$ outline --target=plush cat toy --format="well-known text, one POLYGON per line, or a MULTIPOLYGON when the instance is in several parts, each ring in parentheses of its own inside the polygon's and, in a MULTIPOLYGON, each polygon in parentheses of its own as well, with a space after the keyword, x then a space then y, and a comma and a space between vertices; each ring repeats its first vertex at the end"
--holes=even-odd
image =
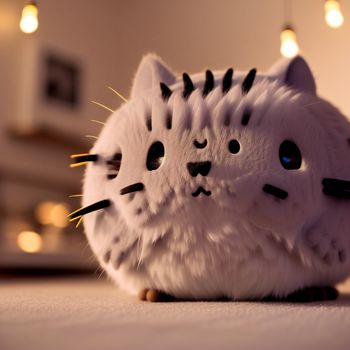
POLYGON ((73 157, 76 163, 88 163, 84 183, 83 208, 71 214, 71 220, 84 219, 85 230, 90 244, 100 263, 107 273, 120 287, 149 301, 165 300, 166 296, 178 299, 211 300, 223 297, 235 300, 260 299, 311 301, 337 298, 337 291, 332 286, 350 276, 350 124, 340 112, 317 95, 314 79, 306 62, 300 57, 279 62, 266 74, 258 74, 254 68, 247 73, 228 71, 204 72, 190 76, 185 73, 178 79, 156 56, 148 55, 142 61, 136 73, 130 99, 111 115, 90 153, 73 157))

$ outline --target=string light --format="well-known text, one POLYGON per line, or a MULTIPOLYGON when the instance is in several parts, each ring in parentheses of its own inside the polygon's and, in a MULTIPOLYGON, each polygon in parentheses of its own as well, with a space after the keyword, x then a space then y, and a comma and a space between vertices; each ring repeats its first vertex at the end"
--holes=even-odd
POLYGON ((281 44, 280 49, 282 56, 289 58, 291 58, 295 56, 299 53, 299 47, 297 41, 296 33, 295 32, 291 26, 285 26, 280 35, 281 44))
POLYGON ((38 9, 37 5, 35 1, 32 1, 25 5, 22 11, 22 14, 20 22, 20 29, 25 33, 31 33, 35 32, 38 28, 39 24, 38 19, 38 9))
POLYGON ((297 37, 293 27, 290 23, 291 23, 292 13, 292 4, 290 0, 284 0, 283 4, 284 18, 284 22, 285 24, 280 34, 280 52, 282 56, 289 58, 295 57, 299 52, 299 47, 297 41, 297 37))
POLYGON ((326 0, 325 5, 324 3, 325 15, 325 19, 328 25, 332 28, 338 28, 343 25, 344 19, 343 14, 342 14, 340 6, 339 1, 335 0, 326 0))
POLYGON ((32 231, 22 231, 17 237, 17 244, 21 250, 27 253, 36 253, 40 251, 42 247, 42 240, 41 236, 37 233, 32 231))
POLYGON ((52 225, 58 228, 64 228, 68 225, 68 221, 67 217, 69 213, 69 209, 67 207, 64 203, 59 203, 46 201, 38 204, 35 210, 35 215, 38 222, 42 225, 52 225))

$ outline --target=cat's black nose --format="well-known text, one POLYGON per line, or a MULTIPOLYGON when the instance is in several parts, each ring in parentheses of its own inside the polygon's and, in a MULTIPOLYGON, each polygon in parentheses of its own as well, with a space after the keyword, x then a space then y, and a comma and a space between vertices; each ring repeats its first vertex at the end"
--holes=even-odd
POLYGON ((187 163, 187 168, 191 176, 194 177, 198 175, 199 174, 203 176, 207 176, 211 168, 211 162, 209 161, 204 161, 202 162, 191 162, 187 163))

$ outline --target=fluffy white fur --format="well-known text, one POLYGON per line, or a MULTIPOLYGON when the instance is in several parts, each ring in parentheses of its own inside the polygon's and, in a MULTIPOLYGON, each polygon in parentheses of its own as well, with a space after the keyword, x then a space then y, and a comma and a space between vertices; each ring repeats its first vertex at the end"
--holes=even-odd
POLYGON ((85 230, 91 246, 99 261, 110 277, 122 288, 134 293, 144 288, 160 290, 181 298, 208 299, 224 296, 240 299, 260 298, 268 295, 285 296, 301 287, 336 284, 350 274, 350 201, 326 196, 322 193, 321 179, 328 177, 350 180, 350 125, 339 111, 317 96, 315 85, 310 69, 302 58, 279 62, 265 75, 258 75, 249 93, 242 96, 241 83, 247 73, 235 72, 232 87, 226 95, 222 94, 221 83, 224 72, 214 72, 216 88, 204 99, 201 93, 204 81, 204 72, 191 76, 196 88, 187 101, 182 97, 183 85, 156 56, 148 55, 142 60, 134 81, 130 100, 110 116, 91 152, 99 155, 99 160, 87 167, 84 185, 83 206, 105 199, 110 199, 113 206, 84 216, 85 230), (281 165, 278 154, 280 143, 285 140, 294 140, 304 157, 300 170, 286 170, 281 165), (161 141, 166 149, 163 165, 155 171, 147 171, 146 160, 149 147, 154 141, 161 141), (191 177, 186 166, 187 162, 212 161, 212 166, 208 176, 191 177), (111 181, 106 178, 108 172, 106 163, 117 151, 123 153, 119 175, 111 181), (267 182, 288 191, 288 200, 279 200, 263 192, 262 188, 267 182), (139 181, 146 185, 143 191, 120 196, 120 189, 139 181), (168 102, 162 100, 159 85, 161 81, 167 83, 173 92, 168 102), (228 141, 236 138, 242 147, 237 155, 228 152, 228 141), (248 105, 253 112, 248 126, 241 125, 242 112, 248 105), (201 195, 195 198, 191 194, 200 186, 213 193, 209 197, 201 195), (201 150, 194 147, 193 141, 208 141, 208 146, 201 150), (172 129, 165 128, 168 115, 172 115, 172 129), (146 119, 152 118, 152 132, 146 129, 146 119), (228 117, 230 125, 224 126, 228 117))

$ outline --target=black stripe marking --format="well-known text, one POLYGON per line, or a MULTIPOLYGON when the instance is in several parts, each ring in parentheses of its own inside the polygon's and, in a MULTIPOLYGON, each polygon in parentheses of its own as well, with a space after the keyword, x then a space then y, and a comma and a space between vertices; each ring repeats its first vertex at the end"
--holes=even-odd
POLYGON ((333 188, 344 190, 350 190, 350 181, 345 180, 341 180, 332 178, 325 178, 322 180, 322 184, 324 187, 333 188))
POLYGON ((280 199, 285 200, 288 196, 288 192, 285 191, 279 188, 269 184, 265 184, 263 187, 263 191, 268 194, 272 195, 277 198, 280 199))
POLYGON ((230 89, 232 85, 233 69, 231 68, 229 68, 225 74, 223 78, 222 85, 222 90, 223 94, 226 94, 230 89))
POLYGON ((331 178, 324 178, 322 181, 323 188, 323 192, 325 195, 343 199, 350 199, 350 181, 331 178))
POLYGON ((123 195, 134 192, 141 191, 144 189, 144 184, 142 183, 136 183, 125 187, 120 190, 120 195, 123 195))
POLYGON ((207 70, 206 73, 206 78, 202 94, 203 97, 205 97, 213 90, 214 86, 214 78, 213 73, 209 70, 207 70))
POLYGON ((330 188, 324 187, 323 189, 323 193, 328 196, 330 196, 343 199, 350 199, 350 191, 343 190, 335 188, 330 188))
POLYGON ((75 156, 73 155, 70 157, 74 159, 74 163, 73 164, 77 163, 86 162, 94 162, 98 160, 98 155, 94 154, 91 154, 87 155, 81 155, 75 156))
POLYGON ((184 86, 183 97, 186 99, 188 99, 191 94, 194 90, 194 86, 192 81, 190 77, 187 73, 183 73, 183 78, 184 86))
POLYGON ((83 208, 80 209, 74 212, 69 215, 70 219, 73 219, 84 215, 95 211, 109 207, 111 205, 111 201, 107 199, 106 200, 102 200, 100 201, 83 208))
POLYGON ((147 116, 146 122, 146 126, 148 130, 148 131, 152 131, 152 118, 150 115, 148 118, 147 116))
POLYGON ((172 91, 165 83, 161 82, 160 85, 161 92, 162 96, 162 100, 163 98, 164 102, 166 102, 168 101, 172 93, 172 91))
POLYGON ((248 125, 249 122, 251 117, 252 112, 250 108, 246 108, 243 113, 241 121, 241 124, 244 126, 248 125))
POLYGON ((172 129, 172 114, 170 113, 168 113, 166 119, 166 127, 168 130, 172 129))
POLYGON ((253 85, 256 75, 257 70, 254 68, 255 69, 251 69, 245 78, 242 84, 242 94, 244 95, 248 94, 248 93, 253 85))

